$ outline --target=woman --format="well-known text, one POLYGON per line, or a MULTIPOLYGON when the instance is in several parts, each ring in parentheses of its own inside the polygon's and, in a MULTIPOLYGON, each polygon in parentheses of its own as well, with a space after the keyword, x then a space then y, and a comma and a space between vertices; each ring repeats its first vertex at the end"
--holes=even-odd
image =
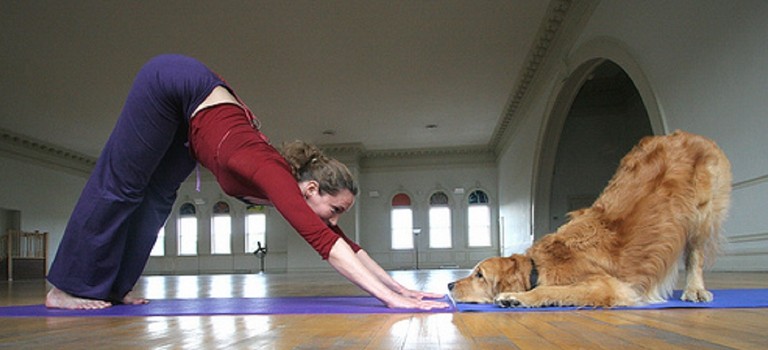
POLYGON ((394 280, 356 244, 347 238, 337 226, 337 219, 354 204, 357 187, 348 169, 338 161, 326 157, 316 148, 300 142, 288 145, 281 156, 258 129, 258 121, 226 83, 199 61, 180 55, 163 55, 150 60, 138 73, 121 114, 74 209, 48 276, 53 287, 46 297, 46 307, 69 309, 102 309, 115 303, 144 304, 146 299, 134 297, 129 293, 141 275, 158 232, 169 215, 179 187, 199 162, 213 173, 225 193, 252 204, 271 203, 309 244, 341 274, 391 308, 431 309, 448 307, 446 303, 422 299, 441 297, 440 295, 408 290, 394 280))

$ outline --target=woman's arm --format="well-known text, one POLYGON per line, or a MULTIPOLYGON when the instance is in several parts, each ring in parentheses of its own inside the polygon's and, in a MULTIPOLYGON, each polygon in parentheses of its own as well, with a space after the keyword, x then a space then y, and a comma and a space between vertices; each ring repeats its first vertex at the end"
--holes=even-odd
POLYGON ((338 239, 333 246, 330 252, 328 259, 329 264, 336 269, 339 273, 362 289, 383 302, 387 307, 394 308, 405 308, 429 310, 436 308, 445 308, 449 305, 443 302, 413 299, 399 294, 392 290, 389 286, 384 284, 374 273, 369 270, 344 240, 338 239))
MULTIPOLYGON (((446 303, 423 301, 406 298, 390 289, 375 276, 358 258, 348 244, 327 226, 307 205, 285 161, 250 124, 244 108, 231 108, 224 105, 220 108, 211 108, 205 109, 210 116, 199 115, 193 118, 191 129, 191 141, 194 145, 198 159, 217 176, 217 179, 224 189, 223 181, 235 183, 244 182, 271 200, 275 207, 283 216, 310 245, 340 273, 355 284, 392 308, 410 308, 427 309, 448 307, 446 303), (214 133, 209 129, 215 129, 222 132, 214 133)), ((232 103, 236 99, 223 88, 217 88, 201 105, 205 107, 223 103, 232 103)), ((249 193, 240 193, 241 196, 249 196, 249 193)))
POLYGON ((406 288, 399 283, 377 263, 363 250, 361 249, 356 254, 361 263, 384 284, 391 290, 406 297, 420 300, 423 298, 441 298, 445 296, 444 294, 433 293, 411 290, 406 288))

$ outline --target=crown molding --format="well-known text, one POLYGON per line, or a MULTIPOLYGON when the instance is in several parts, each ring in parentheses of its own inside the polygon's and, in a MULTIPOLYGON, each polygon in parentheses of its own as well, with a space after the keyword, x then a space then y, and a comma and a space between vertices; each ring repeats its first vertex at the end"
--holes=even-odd
POLYGON ((427 167, 431 168, 442 167, 452 167, 458 165, 495 166, 496 156, 494 152, 486 146, 471 146, 467 147, 454 147, 434 148, 368 151, 364 153, 360 160, 362 170, 389 168, 387 169, 404 168, 416 168, 427 167))
MULTIPOLYGON (((495 164, 495 153, 486 146, 455 147, 367 151, 361 143, 346 143, 344 144, 335 144, 317 145, 325 153, 349 165, 358 166, 363 169, 372 168, 433 167, 438 167, 473 164, 491 166, 495 164)), ((81 176, 88 177, 96 164, 97 158, 89 156, 43 141, 24 135, 0 128, 0 155, 40 165, 81 176)), ((205 171, 201 171, 201 176, 205 181, 214 178, 205 171)))
POLYGON ((525 61, 524 67, 506 106, 505 111, 491 139, 490 145, 494 148, 501 143, 501 139, 509 128, 516 116, 516 113, 521 103, 533 81, 553 42, 561 28, 564 20, 571 5, 571 1, 567 0, 552 0, 547 10, 547 14, 541 24, 537 35, 529 52, 525 61))
POLYGON ((96 163, 96 158, 92 157, 46 142, 0 128, 0 154, 12 158, 48 167, 54 169, 85 177, 89 176, 96 163))
POLYGON ((495 155, 492 150, 485 146, 453 147, 431 148, 405 149, 366 150, 361 143, 346 143, 342 144, 333 144, 317 145, 325 153, 349 165, 358 165, 362 168, 374 168, 412 166, 430 166, 441 165, 448 166, 458 164, 473 164, 490 163, 495 164, 495 155))
POLYGON ((333 144, 317 145, 325 154, 342 162, 349 166, 354 166, 358 164, 360 159, 366 151, 362 143, 341 143, 339 144, 333 144))
POLYGON ((365 152, 365 149, 362 143, 340 143, 336 144, 323 144, 318 146, 323 152, 337 154, 354 154, 359 155, 365 152))
POLYGON ((404 149, 378 150, 365 152, 362 158, 369 159, 392 158, 412 158, 459 155, 478 155, 493 154, 492 150, 485 146, 470 146, 466 147, 453 147, 431 148, 409 149, 404 149))
POLYGON ((500 148, 504 142, 513 132, 521 117, 518 113, 522 106, 525 98, 536 82, 538 74, 546 63, 553 57, 561 38, 573 33, 586 14, 590 13, 590 9, 594 8, 599 1, 593 0, 552 0, 549 5, 546 16, 542 21, 535 39, 528 53, 521 73, 515 85, 499 122, 489 142, 489 147, 497 153, 501 152, 500 148))
POLYGON ((493 151, 486 146, 462 146, 434 148, 400 149, 366 150, 362 143, 344 143, 340 144, 323 144, 317 146, 324 152, 330 155, 353 155, 361 159, 392 158, 422 157, 427 156, 439 156, 469 154, 485 154, 493 151))

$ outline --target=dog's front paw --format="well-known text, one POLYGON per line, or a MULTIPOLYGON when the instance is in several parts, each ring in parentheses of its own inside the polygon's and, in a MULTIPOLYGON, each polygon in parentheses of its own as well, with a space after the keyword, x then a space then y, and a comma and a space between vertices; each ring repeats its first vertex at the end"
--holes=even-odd
POLYGON ((713 294, 705 289, 686 289, 680 299, 684 301, 697 302, 709 302, 713 300, 713 294))
POLYGON ((517 307, 526 306, 517 298, 516 293, 501 293, 494 298, 494 304, 498 306, 504 308, 517 307))

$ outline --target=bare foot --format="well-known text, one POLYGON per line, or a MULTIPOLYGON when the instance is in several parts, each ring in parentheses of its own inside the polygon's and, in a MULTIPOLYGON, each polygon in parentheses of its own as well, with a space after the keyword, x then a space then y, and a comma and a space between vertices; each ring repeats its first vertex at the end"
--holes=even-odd
POLYGON ((130 292, 123 298, 122 303, 128 305, 135 305, 148 304, 149 300, 144 298, 136 297, 132 296, 133 292, 130 292))
POLYGON ((113 305, 109 302, 101 300, 87 299, 73 296, 54 287, 49 292, 46 297, 45 306, 49 308, 54 308, 76 310, 105 309, 113 305))

